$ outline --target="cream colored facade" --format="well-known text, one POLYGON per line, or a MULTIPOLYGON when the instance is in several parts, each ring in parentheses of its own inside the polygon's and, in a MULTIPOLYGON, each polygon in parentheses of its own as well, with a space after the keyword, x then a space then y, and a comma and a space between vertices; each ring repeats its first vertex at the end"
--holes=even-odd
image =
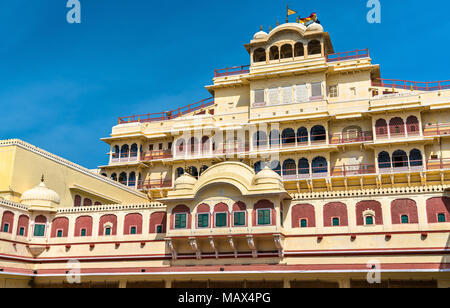
POLYGON ((268 32, 258 32, 246 47, 250 56, 250 66, 216 71, 213 84, 206 87, 213 97, 184 108, 159 114, 120 118, 110 137, 102 139, 111 147, 109 164, 99 167, 101 176, 18 140, 0 142, 0 213, 2 220, 0 239, 0 286, 78 286, 69 282, 68 275, 77 274, 79 263, 82 286, 147 287, 330 287, 386 286, 450 287, 450 201, 448 189, 450 181, 450 87, 445 84, 424 84, 380 79, 380 66, 372 63, 368 50, 335 54, 329 34, 318 23, 307 26, 288 22, 268 32), (368 285, 367 274, 381 273, 381 284, 368 285), (38 224, 45 224, 44 236, 35 235, 38 224), (46 175, 44 183, 32 192, 42 174, 46 175), (26 225, 27 234, 21 234, 20 228, 26 225), (86 198, 92 202, 80 207, 86 198), (20 219, 28 216, 28 225, 20 219))

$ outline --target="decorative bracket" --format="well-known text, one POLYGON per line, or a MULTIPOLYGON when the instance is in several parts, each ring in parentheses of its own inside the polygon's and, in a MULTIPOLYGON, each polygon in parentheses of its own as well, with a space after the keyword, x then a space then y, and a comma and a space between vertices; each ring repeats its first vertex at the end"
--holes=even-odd
POLYGON ((219 253, 214 241, 214 238, 212 237, 210 237, 209 240, 211 246, 215 253, 216 260, 217 259, 219 258, 219 253))
POLYGON ((166 244, 169 249, 169 251, 170 251, 172 255, 172 259, 175 260, 177 260, 177 253, 175 247, 174 247, 172 239, 168 238, 167 240, 166 238, 166 244))
POLYGON ((197 242, 196 238, 189 238, 189 243, 192 249, 196 252, 196 256, 197 260, 201 260, 201 252, 199 248, 198 242, 197 242))
POLYGON ((258 256, 258 254, 256 246, 254 241, 254 237, 252 235, 248 235, 247 238, 247 242, 249 247, 252 251, 252 256, 253 258, 257 258, 258 256))
POLYGON ((274 241, 275 245, 278 250, 278 254, 280 258, 284 258, 284 254, 282 242, 281 235, 279 234, 275 234, 274 237, 274 241))
POLYGON ((234 257, 237 258, 238 258, 238 252, 236 248, 236 246, 234 240, 232 236, 230 236, 229 239, 229 243, 234 252, 234 257))

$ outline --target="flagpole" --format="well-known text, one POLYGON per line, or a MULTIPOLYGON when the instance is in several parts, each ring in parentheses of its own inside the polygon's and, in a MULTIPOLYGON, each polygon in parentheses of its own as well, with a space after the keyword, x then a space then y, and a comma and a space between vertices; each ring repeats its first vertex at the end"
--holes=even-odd
POLYGON ((286 23, 289 23, 289 5, 287 2, 287 14, 286 23))

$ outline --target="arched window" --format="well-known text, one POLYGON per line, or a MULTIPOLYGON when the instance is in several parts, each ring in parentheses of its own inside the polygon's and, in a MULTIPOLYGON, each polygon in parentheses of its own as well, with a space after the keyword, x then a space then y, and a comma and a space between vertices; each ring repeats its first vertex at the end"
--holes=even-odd
POLYGON ((208 136, 204 136, 203 138, 202 136, 202 153, 209 153, 210 151, 210 138, 208 136))
POLYGON ((310 172, 310 167, 308 159, 304 158, 303 158, 299 160, 298 167, 298 172, 299 176, 309 176, 310 172))
POLYGON ((299 42, 295 44, 294 49, 294 56, 297 57, 304 57, 304 45, 300 42, 299 42))
POLYGON ((288 44, 286 44, 281 47, 281 59, 292 58, 293 56, 293 50, 292 45, 288 44))
POLYGON ((320 54, 322 53, 321 44, 318 40, 314 40, 310 42, 309 41, 308 48, 308 54, 311 55, 320 54))
POLYGON ((373 225, 374 223, 374 217, 370 215, 367 215, 365 218, 365 224, 368 225, 373 225))
POLYGON ((255 50, 253 54, 253 62, 255 63, 262 62, 266 62, 266 52, 263 48, 259 48, 255 50))
POLYGON ((282 141, 283 145, 295 144, 296 136, 295 137, 295 132, 293 129, 289 128, 287 129, 285 129, 282 134, 282 141))
POLYGON ((279 175, 281 176, 281 165, 279 161, 272 161, 270 164, 270 168, 279 175))
POLYGON ((408 158, 407 153, 401 150, 398 150, 393 153, 392 159, 393 167, 395 168, 399 168, 408 167, 408 158))
POLYGON ((270 60, 279 60, 280 56, 279 55, 279 48, 276 46, 272 46, 270 49, 270 60))
POLYGON ((362 131, 361 127, 357 126, 350 126, 343 129, 343 140, 346 142, 357 142, 361 140, 362 135, 362 131))
POLYGON ((297 168, 296 163, 294 160, 290 159, 286 160, 285 160, 283 164, 283 174, 284 178, 296 178, 297 176, 297 168))
POLYGON ((104 173, 100 174, 104 177, 108 177, 106 173, 104 173))
POLYGON ((177 140, 176 145, 176 149, 177 147, 178 152, 183 153, 185 148, 185 141, 184 139, 181 139, 177 140))
POLYGON ((387 123, 385 119, 378 119, 376 122, 375 126, 376 132, 376 136, 379 138, 387 137, 388 135, 387 123))
POLYGON ((199 175, 198 170, 195 166, 191 166, 187 168, 187 172, 192 176, 196 178, 198 178, 199 175))
POLYGON ((131 172, 129 176, 128 185, 129 187, 133 187, 136 186, 136 174, 135 172, 131 172))
POLYGON ((272 130, 270 133, 270 145, 273 146, 279 146, 280 144, 280 132, 277 130, 272 130))
POLYGON ((122 172, 119 176, 119 182, 124 185, 127 185, 127 174, 124 172, 122 172))
POLYGON ((311 141, 314 142, 321 142, 326 140, 326 131, 324 127, 320 125, 316 125, 318 126, 314 126, 311 130, 311 141))
POLYGON ((441 223, 450 221, 450 198, 446 197, 434 197, 436 198, 431 198, 426 201, 426 207, 428 219, 428 223, 432 224, 437 223, 441 223))
POLYGON ((263 169, 265 164, 263 164, 265 163, 260 161, 256 163, 255 162, 254 167, 255 173, 259 173, 263 169))
POLYGON ((191 155, 195 155, 198 154, 198 145, 199 143, 197 138, 193 137, 192 137, 189 141, 188 147, 191 155))
POLYGON ((205 165, 203 165, 200 169, 200 177, 205 171, 206 173, 206 171, 209 167, 205 165))
POLYGON ((397 224, 418 224, 418 214, 417 205, 415 201, 410 199, 396 199, 391 204, 391 214, 392 224, 396 225, 397 224))
POLYGON ((328 172, 328 164, 325 158, 323 157, 317 157, 313 160, 312 165, 312 170, 313 174, 317 174, 326 173, 328 172))
POLYGON ((116 181, 117 181, 117 174, 115 173, 114 172, 111 176, 111 180, 116 181))
POLYGON ((138 148, 137 144, 134 144, 131 146, 130 157, 137 157, 138 153, 138 148))
POLYGON ((176 169, 176 178, 178 178, 184 174, 184 169, 181 167, 180 167, 176 169))
POLYGON ((122 158, 126 158, 129 157, 129 146, 127 145, 123 145, 121 148, 121 153, 120 157, 122 158))
POLYGON ((380 153, 379 153, 378 157, 378 161, 379 169, 391 168, 391 161, 389 153, 388 153, 384 151, 380 153))
POLYGON ((414 149, 410 151, 410 166, 413 167, 422 167, 423 165, 423 158, 420 150, 416 149, 414 149))
POLYGON ((93 204, 91 199, 87 198, 86 197, 83 201, 83 206, 88 207, 93 205, 91 204, 93 204))
POLYGON ((405 136, 405 127, 403 119, 397 117, 392 119, 391 118, 389 125, 390 133, 391 137, 394 136, 405 136))
POLYGON ((302 144, 308 143, 308 130, 304 127, 300 127, 297 131, 297 142, 300 144, 304 143, 302 144))
POLYGON ((82 200, 81 196, 77 195, 75 195, 74 198, 74 207, 80 207, 81 205, 82 200))
POLYGON ((120 149, 118 145, 115 145, 113 149, 113 158, 119 158, 120 153, 120 149))
POLYGON ((256 147, 260 147, 267 146, 268 144, 267 135, 266 133, 262 131, 258 131, 258 132, 254 134, 254 144, 256 147))
POLYGON ((407 118, 407 123, 406 121, 408 135, 419 135, 420 133, 419 121, 418 121, 417 117, 413 116, 411 116, 407 118))

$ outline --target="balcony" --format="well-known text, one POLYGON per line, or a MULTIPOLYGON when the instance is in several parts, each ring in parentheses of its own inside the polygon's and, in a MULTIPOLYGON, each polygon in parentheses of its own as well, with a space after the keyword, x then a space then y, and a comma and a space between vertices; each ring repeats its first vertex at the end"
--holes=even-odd
POLYGON ((366 132, 361 132, 349 133, 345 134, 341 133, 334 134, 330 136, 330 144, 348 144, 355 143, 372 142, 374 138, 373 137, 373 132, 371 131, 364 131, 366 132))
POLYGON ((331 176, 336 177, 356 176, 361 175, 372 174, 376 174, 376 166, 373 164, 365 164, 345 165, 345 164, 341 166, 336 166, 332 169, 331 174, 331 176))
POLYGON ((172 185, 172 180, 162 179, 158 179, 160 180, 151 180, 139 181, 137 187, 138 190, 150 190, 155 189, 172 188, 173 184, 172 185))
POLYGON ((158 151, 154 151, 146 152, 142 154, 142 161, 148 161, 161 160, 174 158, 171 150, 160 150, 158 151))
POLYGON ((450 123, 439 123, 437 124, 427 125, 424 130, 424 135, 427 136, 437 136, 450 135, 450 123))
POLYGON ((111 160, 111 163, 115 164, 122 163, 137 162, 139 161, 137 153, 131 153, 130 155, 126 154, 120 154, 120 155, 113 153, 111 160))
POLYGON ((249 67, 250 69, 250 65, 244 65, 242 66, 237 66, 228 68, 220 69, 216 69, 215 72, 214 76, 217 77, 224 77, 236 75, 246 74, 250 72, 249 67))
POLYGON ((127 117, 120 117, 118 121, 119 125, 129 123, 143 123, 158 122, 170 120, 175 119, 182 116, 190 114, 196 111, 202 110, 202 109, 210 107, 214 105, 214 98, 213 97, 176 109, 169 111, 157 113, 148 114, 140 115, 135 115, 127 117))
POLYGON ((369 49, 361 49, 363 50, 358 50, 352 51, 342 52, 326 55, 326 61, 329 62, 333 62, 349 60, 364 58, 368 58, 370 57, 369 53, 369 49))
POLYGON ((450 89, 450 80, 430 82, 420 82, 403 80, 391 79, 385 79, 379 78, 371 82, 373 87, 381 87, 395 89, 423 91, 432 91, 445 90, 450 89))

